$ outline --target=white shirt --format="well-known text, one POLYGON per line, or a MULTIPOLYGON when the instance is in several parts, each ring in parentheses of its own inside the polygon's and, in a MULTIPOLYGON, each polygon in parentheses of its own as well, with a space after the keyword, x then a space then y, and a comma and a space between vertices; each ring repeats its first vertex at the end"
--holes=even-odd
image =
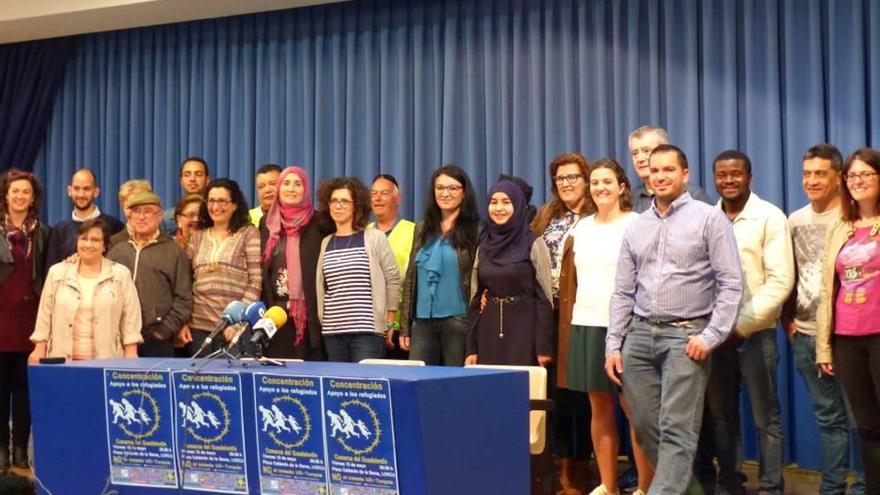
MULTIPOLYGON (((782 305, 788 297, 794 285, 794 264, 791 231, 788 221, 784 213, 774 205, 759 198, 755 193, 751 192, 744 208, 733 220, 733 228, 738 248, 743 274, 743 296, 735 329, 740 335, 747 337, 759 331, 774 328, 782 305)), ((717 205, 721 209, 721 200, 717 205)))
POLYGON ((572 325, 607 327, 609 322, 609 309, 610 299, 613 292, 618 258, 625 230, 630 223, 638 217, 637 213, 629 212, 610 223, 597 223, 595 214, 584 218, 575 225, 570 234, 573 238, 573 251, 578 283, 572 317, 572 325))

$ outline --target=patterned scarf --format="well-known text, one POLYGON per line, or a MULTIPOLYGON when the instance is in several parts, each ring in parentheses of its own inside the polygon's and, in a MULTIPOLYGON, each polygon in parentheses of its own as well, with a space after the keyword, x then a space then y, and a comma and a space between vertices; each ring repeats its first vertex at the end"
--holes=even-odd
POLYGON ((309 195, 309 185, 307 173, 300 167, 293 166, 285 169, 279 174, 276 186, 276 196, 266 215, 266 225, 269 236, 262 260, 267 261, 271 258, 283 232, 287 240, 285 256, 287 271, 287 281, 289 297, 289 315, 294 324, 296 335, 294 345, 299 345, 304 337, 307 324, 307 309, 303 289, 300 253, 300 232, 312 219, 314 211, 309 195), (297 205, 283 205, 280 201, 280 188, 285 178, 290 174, 295 174, 302 182, 304 190, 302 202, 297 205))
POLYGON ((16 227, 9 219, 8 214, 0 224, 0 228, 12 252, 13 247, 23 242, 27 242, 26 254, 26 258, 31 257, 33 246, 33 233, 37 226, 37 221, 34 217, 28 216, 25 220, 20 228, 16 227))

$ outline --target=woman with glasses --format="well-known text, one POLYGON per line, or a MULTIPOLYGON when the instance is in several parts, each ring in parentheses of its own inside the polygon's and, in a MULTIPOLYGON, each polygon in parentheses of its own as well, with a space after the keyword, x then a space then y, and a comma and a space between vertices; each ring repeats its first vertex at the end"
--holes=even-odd
MULTIPOLYGON (((215 179, 208 184, 206 201, 201 205, 199 213, 198 231, 194 232, 187 247, 187 254, 192 261, 193 275, 193 311, 190 325, 191 339, 188 351, 194 352, 201 347, 207 336, 219 320, 225 307, 232 301, 239 301, 248 304, 259 299, 261 294, 262 274, 260 259, 260 233, 249 221, 247 203, 237 183, 229 179, 215 179)), ((228 340, 235 330, 230 327, 225 335, 228 340)))
POLYGON ((174 238, 180 247, 185 250, 193 233, 198 229, 199 212, 204 199, 200 194, 188 194, 179 200, 175 207, 174 217, 178 228, 174 238))
POLYGON ((4 473, 10 466, 9 444, 10 436, 9 426, 10 410, 12 406, 12 423, 13 465, 18 468, 28 469, 27 450, 30 432, 30 414, 27 378, 27 359, 33 347, 28 338, 33 329, 37 314, 38 298, 43 285, 45 251, 49 230, 39 219, 41 185, 32 173, 10 168, 0 179, 0 230, 2 234, 0 238, 0 442, 0 472, 4 473))
POLYGON ((830 226, 826 236, 819 304, 817 317, 816 361, 823 373, 840 377, 854 414, 861 442, 861 455, 864 467, 866 493, 880 493, 880 316, 880 212, 880 151, 863 147, 848 157, 842 170, 841 197, 841 218, 830 226))
POLYGON ((566 153, 555 157, 548 167, 553 187, 553 200, 541 207, 531 225, 534 232, 545 240, 550 254, 551 293, 553 298, 554 318, 553 328, 557 331, 554 366, 551 370, 550 380, 559 388, 550 388, 555 407, 552 421, 556 440, 553 444, 560 459, 560 481, 564 489, 584 490, 582 478, 585 474, 585 462, 590 455, 589 433, 586 427, 590 421, 587 397, 585 393, 569 390, 567 378, 569 342, 571 328, 571 320, 576 288, 576 278, 569 234, 577 222, 591 212, 591 206, 587 199, 588 189, 588 164, 586 158, 577 153, 566 153))
POLYGON ((279 306, 285 308, 289 315, 288 321, 280 328, 263 352, 267 357, 313 360, 322 360, 322 342, 317 303, 316 283, 317 265, 323 237, 331 231, 316 213, 312 205, 309 178, 302 168, 293 166, 281 171, 275 183, 272 201, 267 212, 260 221, 263 273, 263 299, 267 306, 279 306))
POLYGON ((549 266, 549 253, 543 240, 529 229, 526 192, 521 184, 513 180, 504 179, 497 182, 490 188, 488 209, 489 225, 482 235, 473 270, 472 283, 476 289, 469 310, 469 334, 465 364, 497 364, 531 366, 535 365, 548 366, 552 360, 551 326, 552 318, 549 266))
POLYGON ((401 318, 400 343, 402 349, 410 351, 410 359, 423 361, 430 365, 460 366, 464 364, 467 333, 467 307, 471 294, 471 273, 481 228, 474 192, 467 174, 456 165, 445 165, 433 173, 430 184, 434 194, 428 199, 424 220, 416 227, 404 284, 401 318))
POLYGON ((337 230, 323 239, 318 260, 316 285, 318 310, 328 360, 340 362, 358 362, 364 359, 384 357, 386 334, 392 331, 397 312, 400 274, 392 251, 385 234, 375 229, 366 229, 370 210, 370 192, 359 180, 347 177, 326 180, 320 185, 318 193, 319 211, 330 216, 337 230))

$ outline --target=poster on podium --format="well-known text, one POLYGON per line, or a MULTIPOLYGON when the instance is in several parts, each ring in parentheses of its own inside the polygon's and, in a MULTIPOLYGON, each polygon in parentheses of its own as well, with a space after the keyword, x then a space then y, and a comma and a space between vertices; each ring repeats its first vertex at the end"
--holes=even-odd
POLYGON ((329 478, 330 495, 398 495, 399 491, 390 388, 389 380, 385 379, 322 377, 325 440, 329 478))
POLYGON ((184 372, 173 373, 176 426, 176 435, 182 488, 207 492, 246 494, 248 490, 242 404, 241 378, 237 373, 205 372, 184 372))
POLYGON ((105 369, 104 374, 104 400, 111 484, 163 488, 178 488, 178 482, 174 443, 173 416, 170 373, 166 371, 143 371, 128 369, 105 369))
POLYGON ((261 493, 265 495, 327 495, 327 480, 325 456, 320 381, 318 377, 255 373, 253 377, 254 383, 254 408, 261 493))

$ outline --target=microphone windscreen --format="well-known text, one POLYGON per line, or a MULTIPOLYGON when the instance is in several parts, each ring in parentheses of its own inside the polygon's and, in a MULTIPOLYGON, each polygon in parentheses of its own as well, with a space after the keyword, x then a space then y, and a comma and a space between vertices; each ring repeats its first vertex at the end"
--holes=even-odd
POLYGON ((247 306, 243 316, 243 321, 247 322, 250 327, 252 327, 263 317, 266 310, 266 305, 261 301, 256 301, 247 306))
POLYGON ((224 310, 222 317, 232 323, 239 323, 242 319, 245 309, 246 311, 247 306, 241 301, 236 300, 229 303, 224 310))
POLYGON ((285 324, 288 319, 288 315, 286 311, 282 308, 278 306, 274 306, 266 310, 264 317, 271 319, 277 328, 279 328, 285 324))

